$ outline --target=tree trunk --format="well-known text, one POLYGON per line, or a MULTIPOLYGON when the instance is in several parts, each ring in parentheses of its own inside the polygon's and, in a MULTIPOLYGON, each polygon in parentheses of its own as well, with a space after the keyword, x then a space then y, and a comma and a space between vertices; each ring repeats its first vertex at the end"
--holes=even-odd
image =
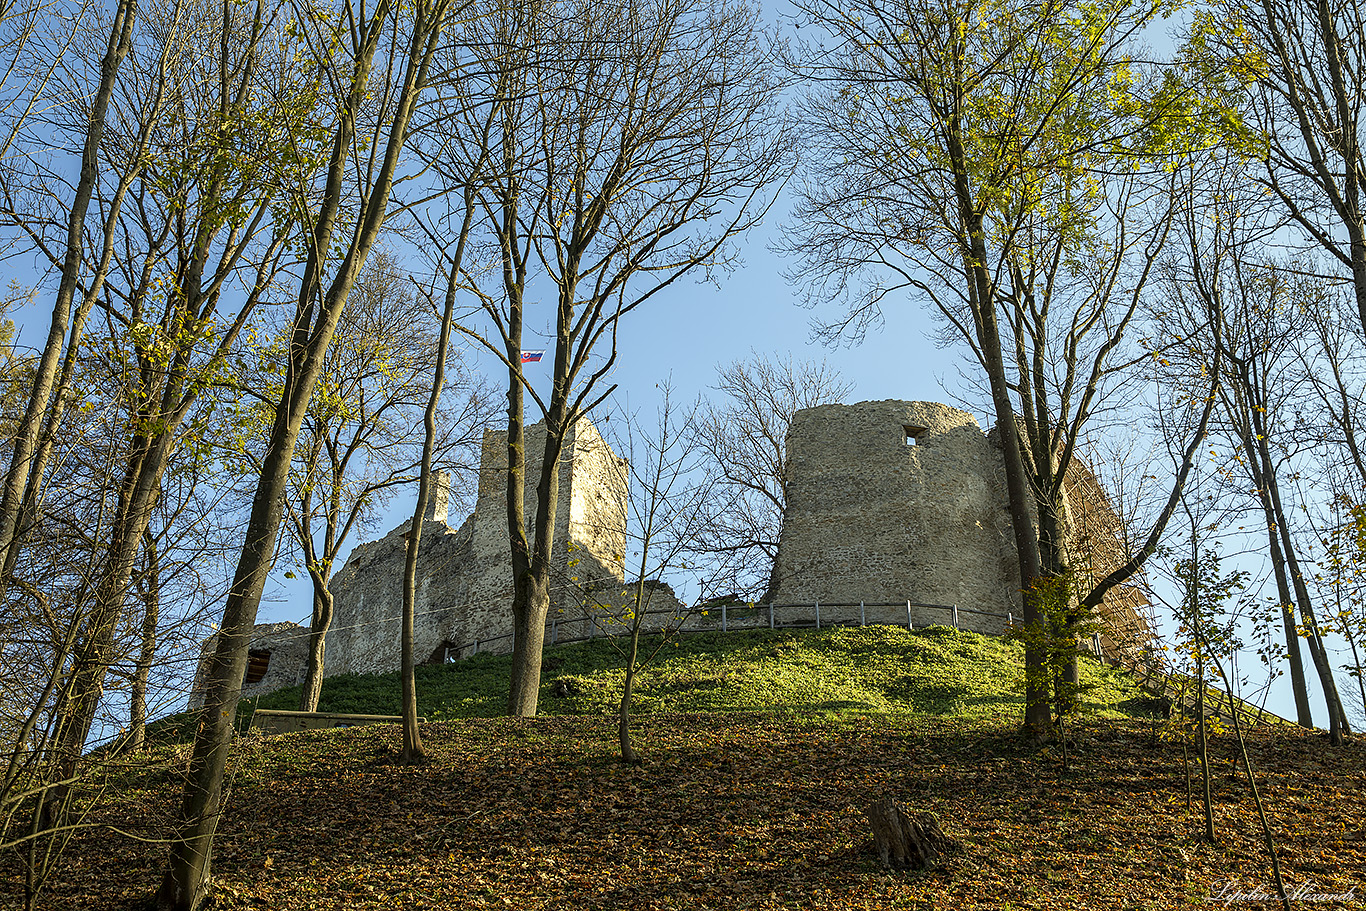
MULTIPOLYGON (((1277 589, 1298 723, 1301 727, 1314 728, 1297 626, 1293 612, 1293 599, 1280 537, 1277 528, 1277 516, 1268 486, 1275 481, 1261 460, 1261 450, 1251 439, 1252 435, 1245 424, 1239 432, 1250 475, 1256 488, 1266 527, 1270 560, 1277 589)), ((1245 377, 1239 377, 1245 387, 1245 377)))
MULTIPOLYGON (((514 341, 509 350, 509 386, 508 395, 506 508, 510 543, 510 559, 513 576, 513 643, 507 712, 514 717, 528 714, 523 695, 527 645, 529 636, 526 626, 526 618, 532 598, 530 573, 531 563, 525 523, 525 433, 523 421, 524 407, 520 371, 520 356, 521 317, 520 308, 514 307, 509 322, 509 335, 514 341)), ((536 701, 534 694, 530 700, 530 715, 535 713, 536 701)))
POLYGON ((150 669, 154 661, 157 642, 156 634, 159 621, 160 571, 157 544, 149 531, 144 536, 144 552, 147 556, 146 582, 144 592, 144 615, 141 630, 141 642, 130 693, 130 727, 127 750, 137 752, 144 747, 147 716, 146 699, 150 669))
MULTIPOLYGON (((272 565, 294 447, 327 349, 350 287, 343 274, 334 284, 302 351, 293 345, 283 392, 265 454, 236 572, 226 601, 215 648, 207 669, 204 699, 184 787, 177 839, 172 844, 170 863, 155 900, 160 911, 195 911, 209 878, 212 843, 222 808, 222 785, 247 659, 247 650, 266 580, 272 565)), ((354 261, 349 273, 352 281, 361 264, 354 261)))
POLYGON ((1358 316, 1364 331, 1366 331, 1366 231, 1359 222, 1353 226, 1349 221, 1351 267, 1355 302, 1357 306, 1358 316))
MULTIPOLYGON (((552 399, 551 412, 546 419, 546 441, 541 463, 532 550, 522 558, 525 569, 517 572, 514 590, 514 647, 512 659, 512 683, 509 702, 509 714, 518 717, 533 717, 537 714, 545 625, 550 605, 551 556, 554 540, 554 524, 558 506, 559 464, 567 432, 564 422, 565 406, 552 399)), ((513 491, 514 476, 509 472, 509 523, 513 521, 512 503, 514 495, 520 501, 523 488, 519 482, 513 491)), ((514 546, 514 568, 518 566, 514 546)), ((519 530, 525 542, 525 528, 519 530)))
POLYGON ((87 294, 75 311, 70 331, 70 339, 61 372, 57 379, 52 399, 32 454, 23 493, 15 510, 11 545, 3 550, 0 566, 0 590, 3 590, 4 581, 12 578, 17 565, 23 538, 36 516, 41 500, 42 484, 64 415, 72 377, 80 354, 80 343, 88 314, 94 302, 94 296, 87 294))
POLYGON ((313 613, 310 626, 308 662, 304 682, 300 696, 299 711, 316 712, 321 694, 325 669, 325 658, 326 636, 333 618, 333 598, 325 580, 320 588, 315 581, 313 596, 313 613))
POLYGON ((1310 594, 1304 582, 1294 542, 1290 535, 1280 501, 1278 484, 1273 476, 1269 476, 1271 483, 1270 493, 1286 560, 1286 570, 1294 589, 1297 605, 1307 631, 1304 638, 1320 682, 1329 716, 1330 741, 1335 746, 1341 746, 1346 735, 1350 734, 1350 727, 1345 714, 1332 670, 1331 662, 1326 653, 1310 594))
MULTIPOLYGON (((73 375, 81 357, 81 342, 88 314, 102 292, 115 247, 116 229, 127 192, 141 172, 141 163, 120 176, 118 186, 109 202, 103 231, 104 241, 103 249, 70 324, 69 339, 61 368, 31 456, 23 493, 14 511, 14 529, 10 537, 13 545, 0 550, 0 580, 10 579, 13 575, 24 535, 40 509, 43 480, 63 421, 73 375)), ((150 126, 157 118, 149 114, 138 146, 139 158, 145 155, 151 136, 150 126)), ((159 110, 161 95, 153 109, 159 110)), ((5 582, 0 581, 0 592, 5 582)))
POLYGON ((546 586, 528 572, 524 582, 518 589, 523 603, 514 605, 514 644, 512 678, 508 715, 515 717, 533 717, 537 714, 545 621, 549 607, 549 593, 546 586))
POLYGON ((630 730, 631 702, 634 680, 636 675, 639 651, 640 619, 643 610, 637 596, 635 613, 626 667, 622 694, 619 706, 618 731, 621 762, 630 765, 640 765, 640 758, 633 746, 630 730))
MULTIPOLYGON (((401 699, 403 742, 401 757, 403 762, 416 762, 425 756, 419 729, 415 677, 415 569, 420 542, 422 515, 420 511, 413 522, 414 528, 408 542, 405 563, 403 614, 401 626, 401 699)), ((424 488, 430 488, 430 467, 424 469, 420 484, 424 488)), ((420 494, 419 504, 424 511, 427 497, 420 494)))
MULTIPOLYGON (((67 224, 67 242, 48 335, 35 374, 29 400, 14 438, 11 461, 0 496, 0 566, 13 565, 8 553, 15 543, 19 517, 31 467, 31 462, 51 396, 79 282, 84 254, 84 221, 99 175, 98 151, 103 138, 106 115, 119 69, 131 46, 131 35, 136 18, 136 1, 119 0, 112 21, 106 51, 100 66, 100 82, 92 100, 79 177, 67 224)), ((73 347, 79 344, 79 338, 72 338, 68 344, 73 347)), ((63 395, 65 390, 55 389, 57 395, 63 395)))
POLYGON ((1268 427, 1254 414, 1253 424, 1257 431, 1257 452, 1261 462, 1264 479, 1264 497, 1269 500, 1275 529, 1279 532, 1285 563, 1285 571, 1293 587, 1297 605, 1307 631, 1305 639, 1320 682, 1329 716, 1330 739, 1334 746, 1341 746, 1350 729, 1320 631, 1311 596, 1304 581, 1294 540, 1291 535, 1280 494, 1279 484, 1268 442, 1268 427))
POLYGON ((223 801, 222 784, 247 659, 247 648, 273 556, 293 447, 304 412, 297 404, 311 395, 313 378, 292 369, 268 445, 240 557, 206 676, 204 700, 184 787, 177 838, 172 844, 170 863, 155 900, 160 911, 195 911, 210 876, 211 847, 223 801))
POLYGON ((425 755, 417 722, 418 715, 415 680, 414 631, 415 620, 416 568, 420 547, 422 528, 430 499, 432 464, 437 432, 436 415, 444 385, 445 368, 454 316, 457 286, 463 261, 463 256, 474 211, 474 197, 467 181, 464 216, 453 259, 450 265, 432 384, 424 413, 424 437, 417 502, 411 523, 405 556, 401 642, 401 698, 403 722, 403 744, 401 758, 406 762, 416 761, 425 755))
POLYGON ((943 833, 935 816, 927 811, 912 815, 885 794, 870 805, 867 811, 875 843, 883 866, 890 870, 925 870, 940 865, 948 855, 960 850, 960 844, 943 833))
MULTIPOLYGON (((1026 699, 1024 727, 1037 738, 1048 738, 1052 726, 1049 699, 1050 680, 1047 670, 1044 619, 1037 601, 1030 593, 1042 571, 1038 537, 1030 511, 1031 493, 1000 347, 993 292, 985 268, 985 246, 973 252, 975 260, 970 278, 977 303, 974 310, 980 344, 989 378, 999 440, 1001 445, 1008 498, 1024 597, 1023 619, 1026 630, 1026 699)), ((980 219, 972 236, 981 238, 980 219)))
POLYGON ((120 491, 118 511, 112 524, 109 549, 93 596, 94 606, 81 642, 73 657, 72 666, 58 711, 58 723, 52 740, 62 754, 63 777, 70 777, 92 729, 103 692, 103 683, 112 659, 112 650, 119 620, 123 614, 132 577, 160 488, 160 480, 171 454, 173 427, 152 439, 135 441, 136 454, 130 459, 120 491))
POLYGON ((968 183, 968 171, 956 114, 950 129, 950 153, 955 162, 956 193, 967 247, 964 253, 969 302, 979 346, 987 373, 1002 454, 1009 506, 1024 599, 1023 618, 1026 634, 1025 729, 1039 740, 1051 735, 1049 691, 1052 682, 1046 668, 1045 636, 1040 609, 1029 593, 1042 568, 1037 533, 1030 511, 1031 494, 1000 343, 1000 333, 996 312, 996 291, 987 267, 985 231, 981 214, 974 210, 975 201, 968 183))
POLYGON ((1350 86, 1349 81, 1360 78, 1347 58, 1330 3, 1326 0, 1315 2, 1316 22, 1323 45, 1323 59, 1337 119, 1324 132, 1325 143, 1341 155, 1342 165, 1331 169, 1342 175, 1341 193, 1327 194, 1337 210, 1349 236, 1349 255, 1355 299, 1362 328, 1366 331, 1366 225, 1361 208, 1361 154, 1356 111, 1359 105, 1359 95, 1352 97, 1361 85, 1350 86))
POLYGON ((1202 621, 1199 608, 1198 591, 1199 558, 1197 550, 1192 558, 1192 585, 1190 597, 1192 612, 1193 633, 1196 649, 1196 668, 1198 744, 1198 751, 1201 765, 1205 839, 1210 845, 1216 842, 1213 816, 1210 767, 1209 763, 1205 705, 1206 697, 1206 686, 1204 676, 1204 645, 1199 634, 1199 626, 1202 621))

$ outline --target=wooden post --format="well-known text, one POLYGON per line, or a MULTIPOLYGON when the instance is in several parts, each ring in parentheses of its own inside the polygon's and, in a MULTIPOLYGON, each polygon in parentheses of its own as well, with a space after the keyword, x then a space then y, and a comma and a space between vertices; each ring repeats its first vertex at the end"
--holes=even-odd
POLYGON ((819 603, 818 600, 815 604, 815 627, 818 632, 820 629, 820 616, 819 603))
POLYGON ((959 619, 958 608, 955 603, 952 607, 952 615, 953 625, 955 629, 959 629, 959 619))
POLYGON ((860 626, 866 626, 866 622, 865 605, 862 600, 860 603, 860 626))
POLYGON ((910 600, 907 600, 906 605, 906 611, 907 627, 908 631, 913 630, 912 613, 912 604, 910 600))

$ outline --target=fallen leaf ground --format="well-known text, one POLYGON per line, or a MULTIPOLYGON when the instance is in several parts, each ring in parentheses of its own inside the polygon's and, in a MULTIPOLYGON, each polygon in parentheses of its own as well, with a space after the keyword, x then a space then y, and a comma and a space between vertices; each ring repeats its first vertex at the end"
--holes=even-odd
MULTIPOLYGON (((380 727, 242 740, 235 753, 233 790, 216 847, 212 909, 744 909, 1043 908, 1149 909, 1208 906, 1213 896, 1272 890, 1274 881, 1245 775, 1231 773, 1234 742, 1224 737, 1213 742, 1218 845, 1203 844, 1198 801, 1188 811, 1180 745, 1158 739, 1152 722, 1100 720, 1078 730, 1066 772, 1057 749, 1028 748, 1014 731, 939 719, 869 718, 817 723, 759 713, 646 716, 635 727, 646 766, 626 769, 615 763, 615 726, 605 718, 473 719, 430 725, 424 731, 431 761, 412 767, 395 762, 396 728, 380 727), (941 871, 890 875, 876 865, 862 808, 885 791, 913 808, 932 810, 965 847, 941 871)), ((1289 887, 1355 897, 1299 903, 1300 908, 1361 907, 1366 893, 1366 742, 1332 750, 1320 736, 1291 731, 1259 735, 1249 744, 1289 887)), ((97 830, 72 842, 45 907, 56 909, 125 909, 145 905, 166 862, 166 845, 97 830)), ((101 803, 101 819, 143 839, 162 837, 177 790, 175 776, 165 772, 124 788, 101 803)), ((2 902, 17 901, 12 858, 6 859, 2 902)))

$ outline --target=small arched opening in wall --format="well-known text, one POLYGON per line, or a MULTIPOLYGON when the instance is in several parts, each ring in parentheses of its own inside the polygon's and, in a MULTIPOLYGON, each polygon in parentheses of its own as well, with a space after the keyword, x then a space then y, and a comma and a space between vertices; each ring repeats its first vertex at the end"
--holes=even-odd
POLYGON ((272 651, 261 649, 251 649, 248 653, 248 660, 243 685, 249 685, 259 683, 266 676, 269 666, 272 651))
POLYGON ((914 446, 918 445, 919 438, 928 432, 928 428, 912 425, 903 425, 904 437, 905 444, 909 446, 914 446))

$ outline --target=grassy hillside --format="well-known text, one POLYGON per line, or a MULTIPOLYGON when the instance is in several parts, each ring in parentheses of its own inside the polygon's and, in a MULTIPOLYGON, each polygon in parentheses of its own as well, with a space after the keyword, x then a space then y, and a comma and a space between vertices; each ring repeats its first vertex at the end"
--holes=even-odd
MULTIPOLYGON (((428 761, 400 765, 396 724, 265 738, 249 732, 234 744, 208 911, 351 909, 525 909, 529 911, 633 911, 965 909, 1186 909, 1275 888, 1246 774, 1235 773, 1236 743, 1217 734, 1211 744, 1217 844, 1205 844, 1199 801, 1192 803, 1179 724, 1127 716, 1146 705, 1121 675, 1089 665, 1086 716, 1072 728, 1067 763, 1056 746, 1040 749, 1020 737, 1019 648, 999 640, 942 628, 917 631, 871 628, 695 637, 669 647, 646 677, 636 737, 645 765, 625 768, 617 761, 613 718, 617 657, 609 642, 550 651, 543 705, 560 717, 494 719, 505 685, 507 659, 491 657, 422 671, 423 709, 428 761), (926 873, 885 873, 872 850, 865 807, 885 793, 913 810, 932 810, 962 849, 940 868, 926 873)), ((1288 727, 1255 732, 1249 747, 1289 888, 1313 892, 1315 909, 1359 907, 1366 860, 1366 742, 1331 751, 1319 736, 1288 727)), ((92 803, 54 873, 42 906, 53 911, 120 911, 147 907, 165 862, 188 747, 174 742, 137 757, 118 757, 87 799, 92 803)), ((325 709, 393 713, 398 683, 391 677, 329 678, 325 709)), ((0 853, 0 908, 15 905, 23 878, 17 852, 0 853)), ((281 693, 261 703, 290 706, 293 694, 281 693)))
MULTIPOLYGON (((636 683, 635 710, 642 714, 759 710, 803 715, 949 715, 973 721, 1012 720, 1022 715, 1023 650, 1017 643, 941 626, 913 630, 877 626, 816 631, 759 631, 688 636, 667 643, 636 683)), ((546 714, 602 714, 615 710, 622 680, 620 642, 603 640, 546 650, 540 706, 546 714)), ((504 710, 510 661, 506 656, 481 655, 459 663, 418 668, 419 712, 431 721, 499 716, 504 710)), ((327 677, 320 706, 321 711, 390 714, 399 713, 398 674, 327 677)), ((1083 669, 1084 712, 1110 718, 1151 709, 1124 674, 1087 661, 1083 669)), ((297 687, 260 698, 260 708, 297 708, 297 687)))

